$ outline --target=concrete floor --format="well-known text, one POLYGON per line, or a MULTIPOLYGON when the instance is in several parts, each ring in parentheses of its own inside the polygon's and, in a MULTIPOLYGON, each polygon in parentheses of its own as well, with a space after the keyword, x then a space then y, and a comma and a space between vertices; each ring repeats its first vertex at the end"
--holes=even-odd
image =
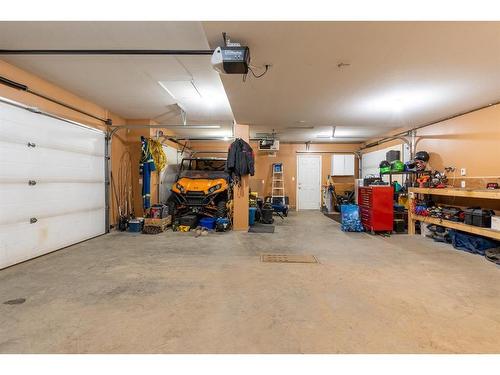
POLYGON ((190 233, 166 233, 159 235, 142 235, 115 233, 91 240, 25 263, 0 271, 0 352, 7 353, 429 353, 500 352, 500 268, 484 259, 417 236, 395 235, 389 238, 364 234, 341 232, 337 223, 316 212, 294 213, 271 234, 228 233, 196 238, 190 233), (258 256, 263 253, 314 254, 321 264, 281 264, 261 263, 258 256), (24 304, 7 305, 2 302, 17 298, 27 298, 24 304))

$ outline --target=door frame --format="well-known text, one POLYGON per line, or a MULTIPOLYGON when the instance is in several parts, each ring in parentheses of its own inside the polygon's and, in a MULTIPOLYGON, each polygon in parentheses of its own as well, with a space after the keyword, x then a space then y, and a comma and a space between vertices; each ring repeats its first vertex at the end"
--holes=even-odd
POLYGON ((300 206, 299 199, 299 165, 300 161, 299 161, 301 157, 306 157, 311 158, 311 157, 319 159, 319 184, 318 188, 319 192, 318 196, 319 198, 319 205, 318 209, 321 210, 321 188, 322 166, 322 155, 320 154, 298 153, 296 156, 296 177, 297 175, 296 182, 296 211, 300 211, 299 206, 300 206))

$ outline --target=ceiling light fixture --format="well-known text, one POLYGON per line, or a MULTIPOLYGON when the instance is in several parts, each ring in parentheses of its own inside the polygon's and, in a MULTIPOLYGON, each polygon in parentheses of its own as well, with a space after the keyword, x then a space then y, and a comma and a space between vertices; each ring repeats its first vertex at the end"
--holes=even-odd
MULTIPOLYGON (((154 128, 164 128, 168 129, 172 128, 179 129, 220 129, 222 125, 201 125, 203 124, 197 125, 184 125, 174 124, 176 125, 170 124, 156 124, 158 125, 154 125, 154 128)), ((128 128, 151 128, 152 126, 150 125, 146 125, 136 124, 138 125, 133 125, 128 128)))

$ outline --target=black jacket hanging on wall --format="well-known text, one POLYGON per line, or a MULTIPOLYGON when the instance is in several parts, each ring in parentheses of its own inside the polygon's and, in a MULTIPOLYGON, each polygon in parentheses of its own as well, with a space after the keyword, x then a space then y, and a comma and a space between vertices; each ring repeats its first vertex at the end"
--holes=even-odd
POLYGON ((242 176, 249 175, 253 176, 255 171, 254 166, 254 155, 252 147, 248 143, 238 137, 229 147, 228 154, 225 171, 231 175, 234 178, 238 179, 242 176))

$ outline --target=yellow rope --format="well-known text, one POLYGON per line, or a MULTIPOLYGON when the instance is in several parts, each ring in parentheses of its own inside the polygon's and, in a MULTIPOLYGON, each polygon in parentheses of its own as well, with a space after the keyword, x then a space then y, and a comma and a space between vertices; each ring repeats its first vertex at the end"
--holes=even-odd
POLYGON ((159 172, 163 170, 166 166, 167 162, 167 158, 165 153, 163 150, 162 144, 158 141, 153 139, 149 139, 148 142, 148 147, 154 161, 155 166, 157 170, 159 172))

